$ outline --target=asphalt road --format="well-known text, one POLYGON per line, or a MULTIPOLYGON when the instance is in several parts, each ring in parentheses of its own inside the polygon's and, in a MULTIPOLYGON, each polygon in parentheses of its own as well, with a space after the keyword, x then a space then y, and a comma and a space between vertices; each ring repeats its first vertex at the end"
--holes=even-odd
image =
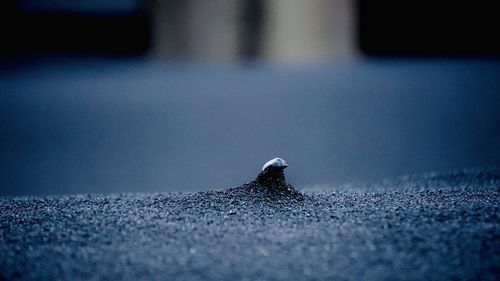
POLYGON ((500 169, 487 169, 405 177, 373 184, 357 184, 319 188, 302 189, 303 198, 291 198, 257 190, 239 188, 193 193, 87 195, 43 197, 0 197, 0 279, 13 280, 315 280, 498 280, 500 276, 500 169))

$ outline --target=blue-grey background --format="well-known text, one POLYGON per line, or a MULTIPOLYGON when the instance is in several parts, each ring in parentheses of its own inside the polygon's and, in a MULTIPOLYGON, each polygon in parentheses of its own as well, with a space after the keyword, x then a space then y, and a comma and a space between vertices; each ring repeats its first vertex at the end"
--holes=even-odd
POLYGON ((476 59, 363 59, 352 61, 283 67, 263 63, 219 64, 156 62, 140 59, 116 60, 52 58, 3 70, 0 75, 0 177, 1 195, 44 194, 97 192, 171 191, 200 190, 233 186, 252 179, 266 160, 277 156, 285 158, 290 166, 287 170, 288 180, 297 186, 376 180, 397 175, 496 165, 500 165, 500 62, 496 60, 476 59))
POLYGON ((500 20, 495 4, 424 1, 401 1, 338 0, 334 1, 312 0, 222 0, 216 1, 148 0, 65 1, 61 0, 10 0, 0 3, 0 182, 0 195, 26 195, 160 191, 194 191, 234 186, 252 180, 266 161, 274 157, 283 157, 290 165, 285 174, 295 187, 374 181, 401 175, 500 165, 500 47, 497 37, 500 20))

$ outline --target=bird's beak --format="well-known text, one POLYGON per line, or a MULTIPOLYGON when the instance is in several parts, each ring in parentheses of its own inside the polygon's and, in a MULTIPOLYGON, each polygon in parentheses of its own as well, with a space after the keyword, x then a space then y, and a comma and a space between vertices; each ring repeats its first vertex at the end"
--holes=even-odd
POLYGON ((283 167, 286 168, 289 166, 286 164, 285 163, 283 167))

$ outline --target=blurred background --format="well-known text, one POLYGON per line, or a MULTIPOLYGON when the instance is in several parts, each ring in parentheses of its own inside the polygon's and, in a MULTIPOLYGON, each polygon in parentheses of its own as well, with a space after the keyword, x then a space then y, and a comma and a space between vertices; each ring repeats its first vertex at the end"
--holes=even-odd
POLYGON ((494 1, 454 2, 450 1, 288 0, 213 0, 205 1, 183 0, 3 0, 0 5, 0 196, 86 193, 192 191, 230 187, 252 180, 266 161, 280 156, 289 163, 287 178, 296 187, 371 181, 401 175, 500 165, 500 46, 498 38, 500 15, 494 1))

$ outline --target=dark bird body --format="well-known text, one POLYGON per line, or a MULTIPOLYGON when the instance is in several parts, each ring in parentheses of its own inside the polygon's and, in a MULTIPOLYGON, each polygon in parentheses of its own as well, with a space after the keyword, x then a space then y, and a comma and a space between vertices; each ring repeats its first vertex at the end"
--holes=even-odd
POLYGON ((284 173, 284 169, 289 166, 281 158, 276 158, 271 160, 265 164, 262 171, 258 175, 255 180, 254 180, 242 186, 245 188, 248 188, 257 191, 261 191, 267 193, 271 197, 276 198, 283 197, 287 197, 293 199, 300 200, 304 197, 301 193, 297 192, 293 186, 286 182, 284 173))

